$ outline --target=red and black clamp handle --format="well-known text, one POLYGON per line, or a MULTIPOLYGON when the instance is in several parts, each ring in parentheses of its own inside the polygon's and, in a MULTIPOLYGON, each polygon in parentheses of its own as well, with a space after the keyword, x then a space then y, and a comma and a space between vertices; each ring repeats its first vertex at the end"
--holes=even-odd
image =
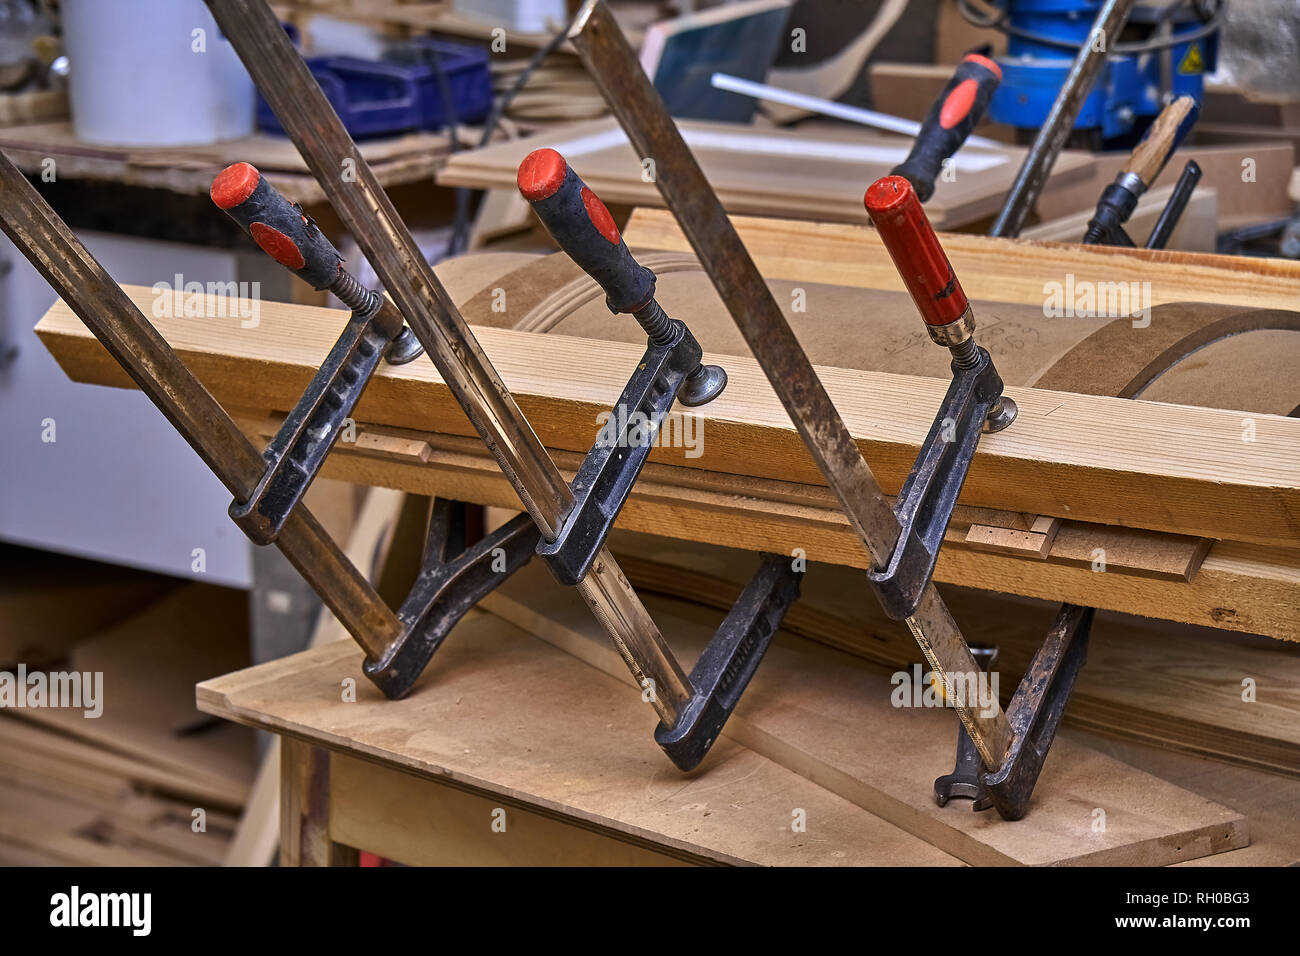
MULTIPOLYGON (((607 207, 585 184, 560 153, 547 147, 531 152, 520 165, 517 175, 518 188, 562 250, 604 289, 611 313, 632 313, 654 345, 669 347, 684 324, 667 316, 654 297, 657 276, 637 262, 627 248, 607 207)), ((685 406, 699 406, 715 398, 726 385, 725 371, 719 367, 700 365, 688 375, 677 398, 685 406)))
POLYGON ((260 248, 274 260, 318 290, 330 290, 355 313, 370 313, 377 328, 394 342, 386 354, 390 364, 403 364, 417 357, 423 350, 412 332, 404 327, 400 313, 379 294, 365 288, 341 266, 342 257, 299 204, 289 202, 252 164, 242 162, 231 165, 215 177, 209 191, 213 202, 243 228, 260 248))
POLYGON ((965 57, 924 120, 907 159, 892 170, 891 175, 904 177, 910 182, 923 203, 930 198, 945 161, 957 152, 980 120, 1002 78, 1001 69, 993 60, 973 52, 965 57))
POLYGON ((553 541, 544 541, 538 550, 562 584, 576 584, 585 576, 608 535, 649 454, 652 436, 642 434, 647 424, 656 432, 677 400, 688 406, 709 402, 726 387, 726 374, 720 367, 701 365, 702 350, 685 323, 669 317, 655 300, 655 273, 635 262, 606 207, 554 149, 538 149, 527 156, 518 169, 518 187, 562 249, 605 290, 608 307, 615 313, 632 313, 648 336, 647 348, 620 397, 613 416, 582 463, 573 482, 574 503, 553 541))
POLYGON ((971 306, 909 180, 892 175, 878 180, 866 191, 865 206, 933 340, 951 350, 953 379, 894 507, 902 530, 887 567, 870 570, 868 576, 888 615, 903 620, 916 612, 926 585, 930 582, 944 535, 982 433, 1001 430, 1015 420, 1016 405, 1003 394, 1003 384, 988 352, 974 342, 975 322, 971 306))

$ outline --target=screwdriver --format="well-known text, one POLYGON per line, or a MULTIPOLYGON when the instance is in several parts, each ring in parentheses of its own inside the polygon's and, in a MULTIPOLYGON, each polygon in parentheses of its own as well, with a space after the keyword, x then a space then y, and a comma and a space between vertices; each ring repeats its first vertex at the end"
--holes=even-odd
POLYGON ((412 361, 423 353, 423 348, 410 329, 405 327, 401 314, 385 296, 366 287, 342 267, 342 257, 300 205, 290 202, 249 163, 239 162, 226 168, 214 178, 210 188, 211 200, 240 225, 266 254, 318 290, 329 290, 359 316, 367 317, 391 343, 385 356, 390 365, 399 365, 412 361))

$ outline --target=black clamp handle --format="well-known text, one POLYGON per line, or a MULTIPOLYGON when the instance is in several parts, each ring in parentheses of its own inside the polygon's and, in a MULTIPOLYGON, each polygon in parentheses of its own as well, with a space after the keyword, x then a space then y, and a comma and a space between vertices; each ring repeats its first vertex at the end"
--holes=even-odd
POLYGON ((1001 69, 992 59, 973 53, 966 56, 924 120, 907 159, 892 170, 891 175, 902 176, 910 182, 923 203, 930 198, 944 162, 958 151, 983 115, 1002 77, 1001 69))
POLYGON ((342 257, 310 218, 305 215, 299 205, 286 199, 250 163, 240 162, 228 167, 215 177, 210 189, 211 200, 240 225, 265 253, 318 290, 329 288, 337 280, 342 257))
POLYGON ((563 251, 604 288, 610 310, 616 313, 635 313, 648 305, 654 295, 656 278, 651 270, 638 264, 628 250, 607 208, 554 149, 544 148, 531 152, 520 165, 517 176, 518 188, 563 251))

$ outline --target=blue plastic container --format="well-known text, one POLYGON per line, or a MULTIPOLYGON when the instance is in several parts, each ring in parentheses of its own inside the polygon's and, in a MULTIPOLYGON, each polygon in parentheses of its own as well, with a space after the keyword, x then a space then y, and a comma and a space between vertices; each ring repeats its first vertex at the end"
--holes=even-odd
POLYGON ((441 69, 450 90, 456 123, 477 123, 486 118, 492 106, 492 94, 488 49, 426 37, 418 37, 392 50, 386 56, 386 61, 423 68, 417 82, 420 103, 421 129, 438 130, 448 123, 437 68, 441 69))
MULTIPOLYGON (((376 61, 347 57, 311 57, 305 61, 353 139, 394 135, 419 129, 439 130, 448 122, 438 74, 439 67, 449 87, 456 123, 475 123, 484 120, 493 105, 487 49, 420 37, 391 52, 385 60, 376 61)), ((283 130, 264 98, 258 97, 257 126, 264 131, 283 134, 283 130)))

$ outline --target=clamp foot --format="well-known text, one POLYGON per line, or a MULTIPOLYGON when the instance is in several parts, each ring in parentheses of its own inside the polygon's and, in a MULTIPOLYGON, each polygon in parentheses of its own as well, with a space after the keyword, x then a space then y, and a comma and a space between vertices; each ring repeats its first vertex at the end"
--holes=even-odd
POLYGON ((692 407, 704 405, 716 398, 725 389, 728 380, 726 372, 722 367, 714 365, 700 365, 686 378, 676 398, 683 406, 692 407))

